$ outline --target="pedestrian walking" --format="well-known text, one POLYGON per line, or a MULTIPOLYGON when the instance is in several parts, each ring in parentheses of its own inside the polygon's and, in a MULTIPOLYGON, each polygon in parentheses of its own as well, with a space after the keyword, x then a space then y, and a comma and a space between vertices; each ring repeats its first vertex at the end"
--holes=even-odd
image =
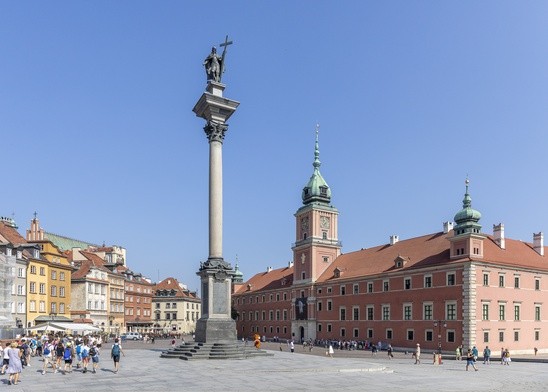
POLYGON ((99 356, 100 350, 97 343, 93 343, 91 348, 90 349, 90 357, 92 361, 92 373, 96 373, 99 363, 99 356))
POLYGON ((460 346, 458 346, 455 351, 456 358, 454 358, 458 361, 460 361, 462 355, 460 346))
POLYGON ((468 349, 467 354, 466 361, 467 359, 466 367, 466 371, 468 371, 469 366, 472 366, 476 372, 477 371, 479 370, 475 367, 475 359, 473 353, 471 349, 468 349))
POLYGON ((56 368, 55 363, 53 360, 53 352, 55 348, 53 344, 46 340, 43 345, 43 366, 42 375, 45 375, 47 370, 48 365, 51 364, 52 367, 54 371, 54 373, 58 373, 56 368))
POLYGON ((420 360, 421 350, 419 342, 418 344, 417 342, 414 354, 415 360, 415 364, 420 364, 420 360))
POLYGON ((74 355, 74 351, 70 342, 68 342, 64 350, 63 355, 64 365, 63 374, 70 373, 72 372, 72 364, 74 355))
POLYGON ((9 364, 7 368, 7 372, 9 375, 8 385, 16 385, 19 381, 20 374, 22 371, 22 366, 21 357, 22 353, 18 346, 17 342, 13 342, 8 350, 9 364))
POLYGON ((334 350, 332 345, 330 344, 328 349, 328 353, 329 357, 333 358, 334 350))
POLYGON ((125 355, 119 342, 119 338, 116 338, 114 343, 111 349, 111 358, 113 359, 114 365, 114 373, 117 373, 119 369, 120 355, 126 356, 125 355))
POLYGON ((483 356, 484 360, 483 359, 483 364, 490 364, 490 361, 491 351, 488 346, 486 346, 483 352, 483 356))
POLYGON ((82 365, 83 369, 82 373, 86 373, 87 371, 88 366, 89 362, 89 355, 90 347, 88 346, 88 342, 89 341, 85 340, 81 348, 82 365))
POLYGON ((393 357, 392 351, 393 351, 391 344, 388 344, 387 349, 387 354, 389 359, 392 359, 393 357))
POLYGON ((4 375, 7 368, 9 364, 9 357, 8 350, 10 346, 10 342, 6 342, 5 347, 3 351, 3 355, 2 357, 3 361, 2 363, 1 374, 4 375))

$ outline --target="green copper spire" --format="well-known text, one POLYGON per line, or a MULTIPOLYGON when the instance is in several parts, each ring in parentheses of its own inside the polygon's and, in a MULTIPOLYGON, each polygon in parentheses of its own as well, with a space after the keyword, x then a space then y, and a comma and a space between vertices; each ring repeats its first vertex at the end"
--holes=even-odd
POLYGON ((456 214, 454 218, 456 225, 454 229, 456 235, 468 233, 480 233, 481 225, 478 223, 481 218, 481 213, 478 211, 472 208, 471 198, 469 192, 469 179, 467 178, 465 182, 466 188, 464 197, 463 202, 463 208, 456 214))
POLYGON ((236 256, 236 262, 233 275, 232 282, 235 283, 243 283, 243 274, 239 269, 237 255, 236 256))
POLYGON ((303 204, 308 204, 312 202, 329 203, 331 199, 331 190, 319 171, 321 164, 319 157, 320 154, 319 149, 319 144, 318 140, 319 136, 319 124, 316 125, 316 135, 314 157, 313 165, 314 169, 313 173, 308 183, 304 188, 302 194, 303 204))

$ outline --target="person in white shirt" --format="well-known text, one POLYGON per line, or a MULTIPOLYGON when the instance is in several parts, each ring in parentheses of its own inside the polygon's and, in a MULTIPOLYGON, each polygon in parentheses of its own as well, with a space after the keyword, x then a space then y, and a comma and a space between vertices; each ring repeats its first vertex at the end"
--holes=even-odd
POLYGON ((54 371, 54 373, 57 373, 57 371, 55 363, 53 359, 53 353, 55 349, 55 347, 53 344, 46 340, 44 343, 43 348, 43 366, 42 375, 45 375, 49 363, 52 367, 54 371))

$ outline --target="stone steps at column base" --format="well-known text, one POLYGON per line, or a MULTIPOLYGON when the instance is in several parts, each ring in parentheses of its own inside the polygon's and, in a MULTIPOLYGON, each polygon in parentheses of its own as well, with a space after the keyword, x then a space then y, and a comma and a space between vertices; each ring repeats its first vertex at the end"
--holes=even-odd
POLYGON ((248 347, 243 347, 236 343, 201 343, 195 344, 187 343, 161 353, 160 357, 165 358, 172 358, 186 360, 215 359, 222 359, 226 360, 235 359, 243 359, 257 357, 272 356, 274 354, 248 347))

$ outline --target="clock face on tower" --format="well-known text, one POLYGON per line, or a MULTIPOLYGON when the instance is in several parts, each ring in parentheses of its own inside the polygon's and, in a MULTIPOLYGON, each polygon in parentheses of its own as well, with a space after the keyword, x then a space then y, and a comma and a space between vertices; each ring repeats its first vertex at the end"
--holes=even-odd
POLYGON ((320 227, 323 229, 329 229, 330 225, 330 221, 329 217, 322 216, 320 219, 320 227))
POLYGON ((305 217, 301 218, 301 228, 303 231, 307 231, 309 227, 309 219, 308 217, 305 217))

